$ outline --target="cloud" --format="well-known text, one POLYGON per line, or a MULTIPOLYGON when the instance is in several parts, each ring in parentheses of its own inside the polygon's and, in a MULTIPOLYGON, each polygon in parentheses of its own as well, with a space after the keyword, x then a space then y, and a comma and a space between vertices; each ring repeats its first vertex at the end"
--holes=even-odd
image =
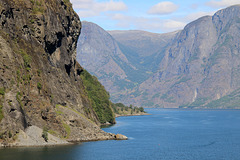
POLYGON ((190 8, 192 9, 196 9, 200 6, 197 4, 191 4, 190 8))
POLYGON ((214 0, 212 0, 208 2, 207 1, 206 5, 212 7, 213 8, 226 7, 231 5, 240 4, 240 1, 238 0, 222 0, 218 1, 214 0))
POLYGON ((116 1, 112 0, 104 2, 98 2, 95 0, 71 0, 71 2, 73 5, 73 7, 78 13, 81 17, 90 17, 99 15, 103 12, 114 11, 124 11, 128 9, 127 5, 124 2, 120 1, 116 1))
POLYGON ((152 14, 163 15, 170 14, 174 12, 178 9, 178 6, 177 5, 173 3, 168 1, 163 1, 165 2, 161 2, 155 5, 148 10, 148 14, 152 14))
POLYGON ((110 16, 113 21, 114 19, 117 23, 116 22, 116 27, 121 27, 127 29, 127 30, 132 29, 141 30, 145 30, 153 32, 170 32, 178 30, 183 29, 186 24, 186 23, 180 21, 172 20, 164 20, 160 18, 153 18, 129 16, 121 14, 116 14, 110 15, 111 14, 107 15, 110 16))
POLYGON ((182 19, 187 22, 191 22, 196 20, 201 17, 209 15, 211 16, 216 12, 214 11, 210 12, 195 12, 187 15, 182 19))
POLYGON ((163 27, 169 30, 176 30, 184 28, 185 25, 187 25, 183 22, 172 20, 168 20, 163 23, 163 27))

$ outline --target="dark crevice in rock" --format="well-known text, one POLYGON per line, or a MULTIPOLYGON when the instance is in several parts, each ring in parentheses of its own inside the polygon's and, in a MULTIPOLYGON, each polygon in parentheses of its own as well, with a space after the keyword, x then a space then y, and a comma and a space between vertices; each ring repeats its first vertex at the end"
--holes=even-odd
POLYGON ((70 64, 66 65, 68 64, 65 64, 65 69, 68 75, 70 76, 70 72, 71 72, 72 65, 70 64))
POLYGON ((15 108, 11 108, 10 111, 10 113, 16 111, 16 109, 15 108))
POLYGON ((23 107, 20 107, 20 111, 22 114, 22 120, 24 129, 26 129, 28 127, 28 123, 27 122, 25 113, 22 108, 23 107))
POLYGON ((54 38, 55 35, 47 36, 49 37, 45 36, 44 38, 45 44, 45 48, 46 52, 50 54, 51 55, 55 52, 57 48, 61 47, 62 43, 62 40, 64 36, 62 32, 58 32, 57 34, 56 32, 56 36, 57 38, 54 38), (53 40, 55 39, 55 41, 53 40))
POLYGON ((80 76, 83 71, 82 69, 77 69, 77 75, 80 76))
POLYGON ((58 38, 57 44, 57 48, 61 46, 62 44, 62 40, 64 36, 62 33, 63 32, 59 32, 55 35, 57 35, 57 40, 58 38))

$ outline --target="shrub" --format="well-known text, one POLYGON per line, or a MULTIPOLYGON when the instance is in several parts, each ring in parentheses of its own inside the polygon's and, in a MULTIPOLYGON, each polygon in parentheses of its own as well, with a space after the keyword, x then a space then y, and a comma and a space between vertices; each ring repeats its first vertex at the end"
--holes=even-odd
POLYGON ((42 89, 42 85, 39 81, 37 84, 37 87, 40 91, 42 89))
POLYGON ((44 127, 42 132, 42 136, 47 143, 48 141, 48 131, 47 127, 44 127))
POLYGON ((142 107, 140 107, 139 110, 140 112, 144 112, 144 108, 142 107))
POLYGON ((5 89, 4 88, 0 88, 0 95, 4 95, 3 96, 5 95, 5 89))
POLYGON ((0 107, 0 123, 3 118, 4 117, 2 111, 3 106, 1 104, 0 107))
POLYGON ((41 70, 37 70, 37 74, 40 78, 41 74, 41 70))
POLYGON ((27 54, 24 50, 20 49, 20 51, 19 51, 23 58, 24 63, 24 67, 25 67, 27 71, 30 71, 31 66, 30 65, 32 60, 31 56, 27 54))

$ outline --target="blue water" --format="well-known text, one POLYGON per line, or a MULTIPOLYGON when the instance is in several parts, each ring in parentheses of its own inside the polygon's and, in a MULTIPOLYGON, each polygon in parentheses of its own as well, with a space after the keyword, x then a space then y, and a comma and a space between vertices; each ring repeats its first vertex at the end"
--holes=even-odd
POLYGON ((240 159, 240 110, 193 110, 149 109, 148 111, 152 115, 144 116, 122 117, 117 118, 117 124, 103 130, 113 133, 120 133, 129 137, 129 140, 123 141, 107 141, 89 142, 76 145, 53 147, 25 148, 18 148, 4 149, 0 150, 0 160, 46 160, 50 159, 63 160, 123 160, 127 159, 148 160, 154 159, 165 160, 236 160, 240 159))

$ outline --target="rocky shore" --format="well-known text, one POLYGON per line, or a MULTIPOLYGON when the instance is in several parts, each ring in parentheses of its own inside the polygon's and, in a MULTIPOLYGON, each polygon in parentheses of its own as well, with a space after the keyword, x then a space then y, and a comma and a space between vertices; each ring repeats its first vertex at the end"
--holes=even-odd
POLYGON ((91 136, 77 139, 68 139, 68 140, 61 138, 55 136, 49 133, 47 134, 48 138, 47 142, 43 137, 42 135, 43 131, 44 130, 36 126, 31 126, 25 131, 20 130, 20 131, 16 140, 16 141, 9 143, 1 143, 0 148, 7 147, 31 147, 48 146, 65 145, 69 145, 82 142, 94 141, 109 140, 126 140, 129 138, 125 136, 120 134, 107 133, 103 131, 102 130, 102 134, 96 135, 98 134, 95 134, 91 136))

